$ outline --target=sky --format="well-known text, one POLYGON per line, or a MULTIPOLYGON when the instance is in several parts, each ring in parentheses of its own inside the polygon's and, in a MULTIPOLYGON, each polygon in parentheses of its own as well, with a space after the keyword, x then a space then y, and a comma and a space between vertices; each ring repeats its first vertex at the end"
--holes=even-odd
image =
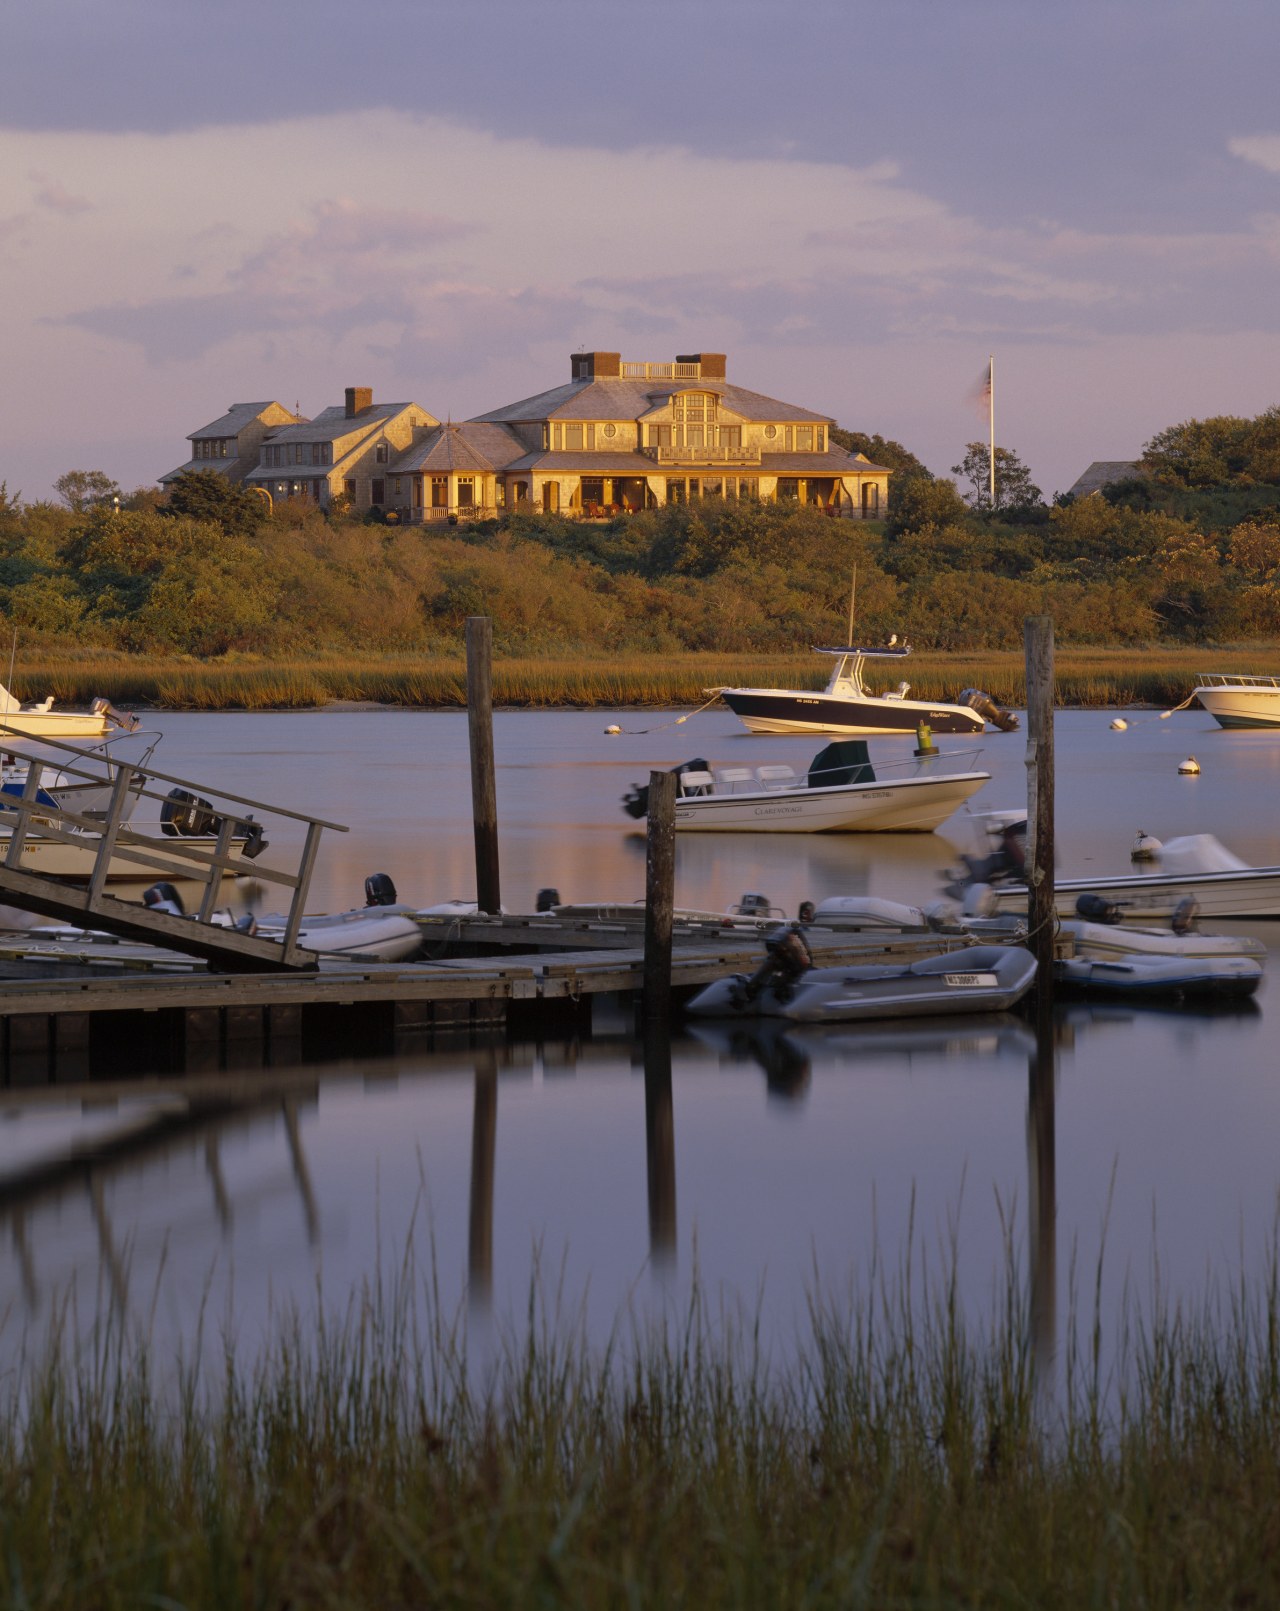
POLYGON ((65 469, 103 469, 126 488, 149 484, 188 458, 185 437, 239 401, 275 399, 312 416, 354 384, 459 420, 565 382, 574 350, 599 348, 650 361, 703 350, 727 353, 731 381, 898 440, 943 474, 986 429, 972 394, 994 356, 997 441, 1019 453, 1047 495, 1067 488, 1093 459, 1132 459, 1155 432, 1192 416, 1256 413, 1280 401, 1280 5, 1260 0, 644 0, 7 0, 0 18, 0 477, 27 500, 45 497, 65 469))

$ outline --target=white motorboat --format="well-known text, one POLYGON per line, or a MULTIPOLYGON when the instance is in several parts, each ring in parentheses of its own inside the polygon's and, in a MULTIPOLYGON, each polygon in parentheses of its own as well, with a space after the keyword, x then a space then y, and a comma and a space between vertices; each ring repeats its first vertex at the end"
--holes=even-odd
POLYGON ((956 704, 908 698, 910 684, 904 681, 894 691, 877 694, 865 689, 863 667, 868 659, 900 660, 911 652, 909 646, 891 644, 881 648, 851 647, 819 648, 815 652, 836 658, 825 691, 724 687, 706 692, 718 695, 752 732, 778 734, 821 733, 869 736, 888 733, 915 733, 923 725, 938 734, 982 734, 988 720, 1005 731, 1017 728, 1018 718, 980 690, 965 690, 956 704))
MULTIPOLYGON (((1118 910, 1125 921, 1171 920, 1177 909, 1189 900, 1195 901, 1199 916, 1208 919, 1280 918, 1280 865, 1253 867, 1236 857, 1211 834, 1198 834, 1166 841, 1160 854, 1157 871, 1103 877, 1055 879, 1055 909, 1062 917, 1074 916, 1080 896, 1093 894, 1118 910)), ((991 899, 996 911, 1026 913, 1027 887, 1022 881, 991 882, 991 899)))
POLYGON ((23 703, 4 685, 0 683, 0 749, 9 754, 8 737, 59 739, 101 738, 114 729, 131 731, 137 728, 137 717, 120 713, 105 698, 94 698, 89 713, 55 709, 52 696, 37 703, 23 703))
MULTIPOLYGON (((944 762, 957 760, 936 750, 910 761, 871 764, 863 739, 828 744, 814 759, 805 775, 799 777, 789 765, 711 769, 693 762, 676 769, 675 829, 686 831, 816 833, 855 832, 928 832, 936 829, 991 778, 986 771, 946 769, 944 762)), ((631 816, 643 816, 647 810, 647 785, 636 785, 622 801, 631 816)))
POLYGON ((1280 727, 1280 676, 1208 673, 1203 675, 1192 696, 1223 728, 1280 727))
POLYGON ((1031 989, 1036 973, 1036 959, 1021 945, 969 947, 919 960, 807 969, 795 974, 776 968, 713 982, 690 1000, 686 1010, 696 1016, 736 1018, 760 1015, 800 1021, 842 1022, 885 1018, 1007 1011, 1031 989))

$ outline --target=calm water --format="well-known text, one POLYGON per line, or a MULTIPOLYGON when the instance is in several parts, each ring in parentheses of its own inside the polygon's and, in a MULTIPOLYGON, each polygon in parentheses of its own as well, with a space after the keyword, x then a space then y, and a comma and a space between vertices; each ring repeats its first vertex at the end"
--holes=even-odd
MULTIPOLYGON (((695 1275, 716 1300, 762 1312, 768 1335, 783 1345, 801 1322, 806 1293, 864 1279, 874 1251, 896 1264, 912 1224, 917 1245, 936 1264, 954 1234, 967 1303, 988 1315, 1009 1219, 1016 1253, 1064 1315, 1072 1261, 1087 1293, 1105 1229, 1104 1301, 1113 1315, 1123 1283, 1147 1291, 1157 1254, 1164 1288, 1195 1299, 1215 1280, 1263 1270, 1277 1211, 1279 1097, 1265 991, 1249 1010, 1223 1014, 1063 1006, 1050 1052, 1016 1019, 763 1035, 677 1031, 671 1045, 670 1107, 664 1106, 622 1012, 601 1011, 592 1040, 412 1055, 299 1071, 254 1106, 171 1135, 143 1156, 115 1164, 100 1144, 138 1114, 139 1097, 91 1111, 18 1092, 0 1124, 1 1354, 72 1289, 83 1312, 103 1303, 152 1328, 165 1348, 191 1333, 201 1308, 251 1341, 280 1303, 339 1303, 379 1266, 396 1262, 412 1232, 423 1260, 430 1245, 447 1303, 483 1296, 494 1317, 523 1307, 536 1254, 602 1337, 622 1307, 677 1306, 695 1275), (95 1169, 30 1174, 99 1141, 95 1169)), ((474 893, 466 716, 359 710, 296 715, 166 717, 160 763, 169 771, 351 824, 323 849, 312 907, 359 905, 366 873, 389 871, 404 898, 420 903, 474 893)), ((618 805, 629 783, 697 754, 719 765, 783 759, 803 769, 817 741, 749 738, 725 714, 589 713, 499 714, 495 726, 504 904, 527 911, 538 888, 555 885, 565 899, 635 899, 643 892, 643 838, 618 805), (641 732, 605 736, 610 721, 641 732)), ((1280 862, 1275 811, 1280 735, 1220 732, 1202 712, 1136 715, 1127 733, 1109 731, 1109 712, 1066 713, 1057 722, 1059 864, 1064 873, 1126 871, 1132 835, 1210 831, 1251 862, 1280 862), (1177 777, 1176 763, 1194 752, 1200 777, 1177 777)), ((766 836, 680 836, 676 900, 716 908, 758 889, 791 912, 804 897, 859 891, 906 901, 934 898, 938 872, 970 838, 958 818, 942 835, 769 840, 766 836)), ((994 774, 973 808, 1015 807, 1025 800, 1025 738, 990 736, 978 764, 994 774)), ((874 743, 874 758, 911 750, 906 739, 874 743)))

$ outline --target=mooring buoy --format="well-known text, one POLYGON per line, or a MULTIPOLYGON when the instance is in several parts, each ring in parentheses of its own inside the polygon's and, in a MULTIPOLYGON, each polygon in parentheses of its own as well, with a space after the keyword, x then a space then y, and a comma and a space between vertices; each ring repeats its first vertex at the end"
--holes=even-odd
POLYGON ((1190 756, 1180 763, 1177 770, 1180 775, 1198 775, 1201 770, 1200 766, 1194 756, 1190 756))

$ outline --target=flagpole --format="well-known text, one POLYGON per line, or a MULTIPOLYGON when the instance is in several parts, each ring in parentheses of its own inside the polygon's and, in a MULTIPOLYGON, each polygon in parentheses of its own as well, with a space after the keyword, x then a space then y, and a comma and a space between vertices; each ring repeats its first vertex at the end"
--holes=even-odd
POLYGON ((989 415, 989 472, 991 509, 994 516, 996 506, 996 464, 994 418, 994 356, 989 354, 988 393, 989 415))

